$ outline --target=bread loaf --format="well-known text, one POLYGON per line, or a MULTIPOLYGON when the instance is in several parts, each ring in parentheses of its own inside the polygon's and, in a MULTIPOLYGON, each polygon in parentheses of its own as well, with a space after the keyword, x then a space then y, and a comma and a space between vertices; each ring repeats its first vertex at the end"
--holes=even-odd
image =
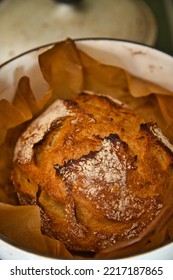
POLYGON ((87 252, 96 252, 112 246, 118 242, 136 237, 146 229, 162 208, 165 194, 172 175, 173 147, 163 135, 155 123, 147 123, 144 119, 129 108, 111 98, 86 92, 82 92, 75 100, 57 100, 41 115, 31 123, 19 139, 16 146, 14 156, 14 164, 12 172, 12 178, 19 200, 20 204, 37 204, 40 208, 42 229, 43 233, 64 243, 69 250, 87 252))

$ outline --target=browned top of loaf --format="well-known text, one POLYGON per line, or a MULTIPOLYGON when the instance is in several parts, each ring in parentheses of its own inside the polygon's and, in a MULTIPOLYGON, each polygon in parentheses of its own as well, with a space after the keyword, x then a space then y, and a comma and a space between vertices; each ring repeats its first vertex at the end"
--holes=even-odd
POLYGON ((41 119, 30 126, 20 139, 16 147, 14 168, 12 178, 17 191, 22 196, 24 194, 36 203, 43 209, 45 220, 43 227, 49 224, 48 228, 44 230, 48 235, 61 239, 72 250, 96 251, 112 245, 119 240, 125 240, 136 236, 146 228, 158 213, 162 207, 164 197, 170 179, 172 158, 171 146, 162 135, 155 124, 147 122, 130 109, 115 102, 110 98, 82 92, 77 99, 62 101, 64 108, 60 114, 50 121, 49 126, 42 128, 43 123, 41 119), (34 140, 35 130, 42 130, 42 134, 37 135, 34 140), (30 147, 27 151, 27 143, 30 143, 30 147), (32 141, 28 139, 31 134, 32 141), (27 154, 25 159, 25 148, 27 154))

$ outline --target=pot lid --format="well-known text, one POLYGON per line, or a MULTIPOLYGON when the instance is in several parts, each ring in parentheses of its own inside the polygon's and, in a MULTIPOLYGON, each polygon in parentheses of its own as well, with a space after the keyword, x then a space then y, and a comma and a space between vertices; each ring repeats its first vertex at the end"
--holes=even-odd
POLYGON ((75 3, 64 3, 72 1, 63 0, 59 1, 51 0, 37 0, 23 1, 19 0, 9 1, 4 0, 0 4, 0 43, 1 47, 0 62, 1 63, 23 52, 38 46, 64 39, 70 36, 72 39, 90 37, 114 38, 133 41, 150 45, 154 45, 157 33, 157 27, 154 15, 144 1, 140 0, 101 0, 97 1, 89 0, 83 0, 73 1, 75 3))

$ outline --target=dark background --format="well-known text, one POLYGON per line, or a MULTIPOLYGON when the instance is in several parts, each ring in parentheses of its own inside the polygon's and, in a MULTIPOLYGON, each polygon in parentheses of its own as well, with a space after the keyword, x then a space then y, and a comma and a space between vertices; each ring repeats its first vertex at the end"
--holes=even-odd
MULTIPOLYGON (((170 7, 167 6, 168 1, 162 0, 145 0, 145 1, 152 10, 156 18, 158 29, 158 37, 156 43, 154 47, 169 54, 173 55, 173 25, 171 28, 170 23, 171 21, 169 17, 172 13, 172 18, 173 16, 173 0, 172 1, 172 11, 167 12, 170 7)), ((171 2, 170 0, 169 3, 171 2)))

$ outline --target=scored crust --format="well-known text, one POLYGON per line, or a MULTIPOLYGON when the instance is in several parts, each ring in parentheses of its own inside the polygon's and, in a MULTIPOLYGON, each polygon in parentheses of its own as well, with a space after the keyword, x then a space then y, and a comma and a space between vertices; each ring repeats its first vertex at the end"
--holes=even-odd
POLYGON ((43 233, 64 243, 69 250, 97 252, 103 249, 110 247, 119 241, 126 240, 136 237, 146 229, 162 208, 165 194, 167 190, 172 173, 172 162, 173 158, 171 145, 154 123, 148 123, 140 116, 130 109, 115 101, 110 98, 104 96, 83 92, 74 100, 55 101, 42 115, 32 122, 20 138, 16 146, 12 174, 12 179, 21 204, 37 204, 40 208, 43 233))

